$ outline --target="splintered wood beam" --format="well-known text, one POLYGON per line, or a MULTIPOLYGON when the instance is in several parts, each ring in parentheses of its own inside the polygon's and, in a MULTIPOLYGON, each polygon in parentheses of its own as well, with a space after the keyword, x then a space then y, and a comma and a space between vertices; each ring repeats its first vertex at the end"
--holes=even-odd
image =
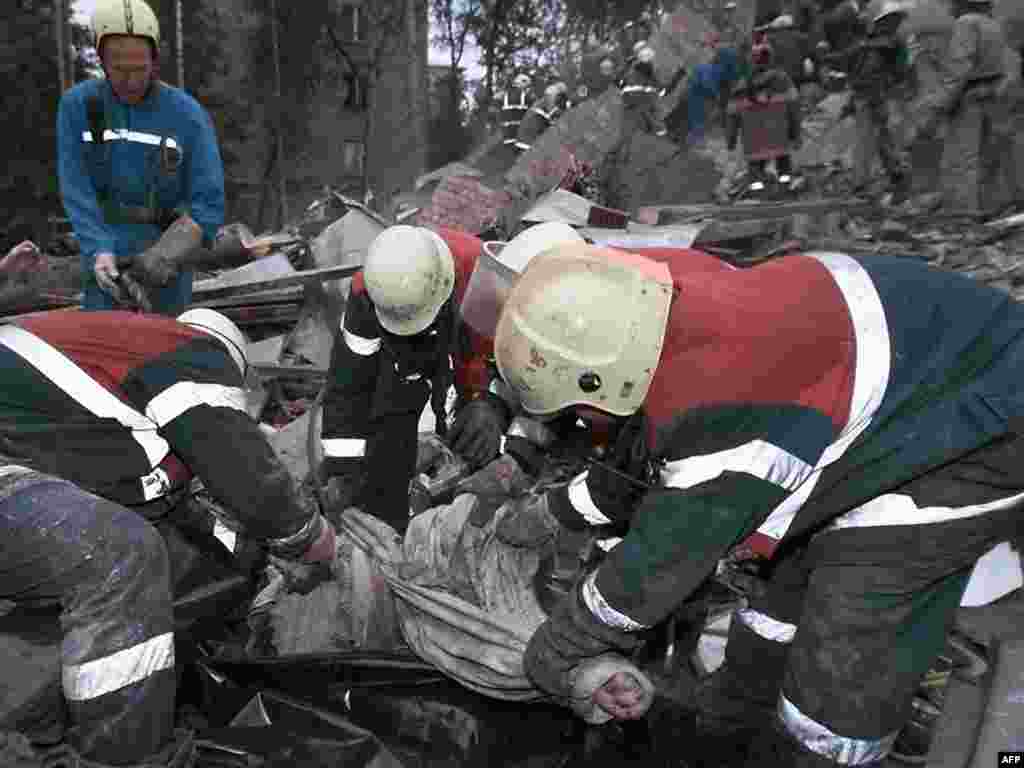
POLYGON ((230 285, 226 285, 215 279, 196 283, 193 289, 193 300, 197 302, 218 298, 318 282, 349 278, 361 269, 361 265, 354 266, 334 266, 296 272, 271 278, 230 285))

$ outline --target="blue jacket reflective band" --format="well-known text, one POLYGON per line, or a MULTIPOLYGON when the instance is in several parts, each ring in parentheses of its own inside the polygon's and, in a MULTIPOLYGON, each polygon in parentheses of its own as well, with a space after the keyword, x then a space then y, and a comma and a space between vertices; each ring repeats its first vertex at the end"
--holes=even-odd
POLYGON ((148 248, 162 233, 155 224, 122 222, 105 217, 103 202, 108 200, 111 207, 183 209, 202 227, 205 237, 212 241, 224 218, 224 192, 223 169, 214 128, 207 112, 186 92, 159 82, 142 104, 131 106, 118 102, 106 80, 88 80, 65 92, 60 102, 58 118, 58 152, 61 189, 65 209, 80 243, 88 296, 95 257, 99 252, 111 252, 118 256, 132 256, 148 248), (95 142, 89 119, 89 103, 98 96, 103 105, 103 142, 95 142), (176 155, 181 159, 176 168, 166 160, 176 155))

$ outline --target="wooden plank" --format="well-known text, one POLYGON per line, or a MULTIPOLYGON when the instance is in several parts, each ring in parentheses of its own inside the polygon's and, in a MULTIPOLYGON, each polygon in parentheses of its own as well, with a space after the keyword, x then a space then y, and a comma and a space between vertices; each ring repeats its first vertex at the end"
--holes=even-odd
POLYGON ((775 219, 760 219, 725 221, 713 220, 704 225, 694 243, 694 247, 699 248, 702 243, 718 243, 750 238, 777 235, 787 223, 787 217, 775 219))
POLYGON ((644 217, 652 216, 656 210, 658 225, 672 224, 703 219, 716 219, 724 221, 783 218, 799 213, 815 214, 841 210, 853 214, 869 213, 877 208, 875 204, 856 198, 839 198, 786 202, 774 202, 738 203, 731 205, 716 205, 658 206, 644 209, 644 217))
POLYGON ((328 372, 326 368, 315 366, 301 366, 276 363, 254 363, 251 368, 264 379, 294 379, 310 381, 324 380, 328 372))
POLYGON ((336 266, 302 271, 265 280, 260 280, 234 285, 225 285, 212 281, 203 281, 194 285, 193 296, 195 301, 200 301, 273 289, 346 278, 350 277, 362 268, 360 264, 355 266, 336 266))

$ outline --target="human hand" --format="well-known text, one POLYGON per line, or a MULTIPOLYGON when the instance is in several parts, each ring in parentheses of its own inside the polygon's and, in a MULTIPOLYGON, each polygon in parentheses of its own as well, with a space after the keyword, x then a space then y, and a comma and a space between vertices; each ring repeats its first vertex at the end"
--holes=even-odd
POLYGON ((117 281, 120 277, 120 273, 117 267, 115 258, 113 254, 108 252, 103 252, 96 255, 93 269, 95 278, 100 288, 108 293, 116 295, 119 291, 117 281))
POLYGON ((9 251, 0 262, 0 272, 10 274, 18 274, 43 270, 46 266, 46 258, 32 241, 23 241, 9 251))
POLYGON ((635 676, 627 672, 617 672, 591 695, 592 702, 617 720, 633 720, 642 718, 649 709, 653 701, 653 691, 642 685, 635 676))

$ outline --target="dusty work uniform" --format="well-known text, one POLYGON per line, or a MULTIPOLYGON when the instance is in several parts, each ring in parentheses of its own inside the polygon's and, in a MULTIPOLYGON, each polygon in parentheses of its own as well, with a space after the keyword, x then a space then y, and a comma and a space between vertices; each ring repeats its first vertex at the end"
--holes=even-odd
MULTIPOLYGON (((125 766, 154 756, 170 740, 174 723, 175 663, 169 562, 161 536, 133 507, 163 499, 187 484, 193 471, 256 539, 266 539, 284 556, 302 552, 320 535, 322 521, 315 507, 300 503, 289 476, 246 409, 241 373, 229 353, 213 337, 168 318, 120 312, 54 312, 0 327, 0 358, 4 372, 0 456, 0 598, 19 602, 53 601, 61 605, 63 691, 71 720, 65 741, 87 759, 125 766)), ((0 729, 21 730, 16 711, 0 724, 0 729)), ((5 670, 5 686, 17 685, 11 670, 5 670)))
POLYGON ((909 54, 903 40, 894 35, 866 37, 846 53, 844 69, 848 73, 855 119, 856 140, 853 155, 853 180, 855 188, 865 187, 871 182, 876 152, 891 183, 895 186, 903 184, 909 168, 907 153, 889 127, 890 111, 889 104, 895 90, 906 81, 909 71, 909 54))
MULTIPOLYGON (((186 92, 156 81, 142 104, 128 106, 117 99, 107 80, 88 80, 67 91, 61 98, 58 119, 58 156, 62 200, 80 245, 84 282, 83 307, 87 309, 113 309, 115 300, 96 284, 93 268, 97 254, 107 252, 119 257, 133 257, 153 245, 180 213, 187 213, 202 227, 205 242, 212 243, 224 218, 224 191, 223 170, 213 123, 204 109, 186 92)), ((192 292, 192 272, 186 270, 153 295, 154 311, 176 316, 190 304, 192 292)))
POLYGON ((800 105, 799 96, 791 78, 780 66, 757 67, 748 77, 740 79, 733 90, 727 109, 727 147, 734 149, 742 133, 744 153, 753 183, 764 180, 767 162, 775 160, 778 176, 788 182, 793 171, 791 153, 797 148, 801 135, 800 105))
MULTIPOLYGON (((941 648, 973 565, 981 555, 1024 530, 1021 416, 1024 412, 1024 310, 1006 295, 965 278, 905 260, 825 253, 786 257, 749 270, 691 271, 670 264, 675 293, 658 367, 643 407, 632 419, 646 422, 634 446, 615 448, 656 486, 646 493, 595 468, 550 493, 552 510, 598 522, 629 521, 629 533, 579 589, 589 650, 635 647, 635 632, 663 620, 714 571, 717 563, 735 544, 751 537, 774 562, 768 593, 734 617, 723 674, 733 678, 735 695, 758 705, 750 724, 759 730, 746 766, 874 765, 886 755, 906 718, 916 686, 941 648)), ((552 667, 531 654, 548 652, 541 627, 527 651, 527 670, 552 667)))
POLYGON ((415 469, 418 421, 426 403, 431 402, 439 435, 445 435, 449 389, 454 382, 461 403, 475 396, 485 396, 491 377, 486 360, 493 342, 471 334, 458 317, 459 306, 483 243, 476 237, 444 228, 439 233, 451 251, 455 266, 455 290, 433 325, 421 334, 405 337, 389 334, 381 327, 361 273, 354 277, 342 327, 336 335, 323 403, 322 447, 324 457, 322 479, 339 478, 349 490, 346 500, 404 532, 409 514, 408 489, 415 469))
POLYGON ((636 61, 632 64, 622 84, 622 93, 627 127, 624 131, 628 134, 637 130, 664 136, 666 130, 660 107, 661 86, 656 77, 652 63, 636 61))
POLYGON ((984 204, 982 189, 985 182, 986 147, 991 143, 997 90, 1005 74, 1003 61, 1005 45, 999 23, 988 15, 968 12, 956 20, 949 46, 940 108, 950 117, 942 161, 943 201, 950 209, 981 214, 984 204))
POLYGON ((532 89, 518 87, 511 84, 502 97, 500 113, 500 121, 503 138, 503 144, 513 146, 523 150, 519 145, 518 138, 521 125, 535 99, 532 89))

